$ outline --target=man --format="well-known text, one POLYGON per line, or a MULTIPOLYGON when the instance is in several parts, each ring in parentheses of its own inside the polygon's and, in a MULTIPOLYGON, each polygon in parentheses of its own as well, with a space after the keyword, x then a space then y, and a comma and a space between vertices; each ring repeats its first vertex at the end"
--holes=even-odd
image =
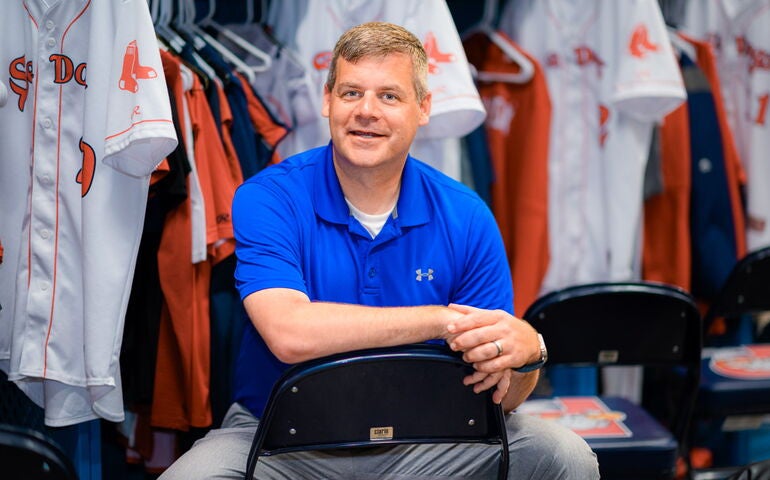
MULTIPOLYGON (((287 159, 252 178, 239 188, 233 206, 238 262, 236 281, 253 326, 244 336, 235 401, 221 428, 210 433, 169 469, 162 478, 242 478, 250 443, 270 388, 285 365, 345 351, 442 339, 474 366, 475 373, 464 380, 477 392, 494 388, 493 397, 509 413, 529 395, 538 380, 537 370, 522 373, 512 370, 542 361, 541 343, 533 327, 512 315, 512 287, 503 245, 492 214, 476 193, 407 155, 418 128, 428 123, 432 98, 427 89, 427 58, 419 40, 401 27, 385 23, 368 23, 352 28, 341 37, 335 48, 324 95, 323 115, 329 119, 331 144, 287 159)), ((480 445, 419 445, 387 447, 364 451, 293 453, 259 460, 256 478, 482 478, 495 470, 497 450, 480 445)), ((507 417, 514 478, 599 478, 595 457, 583 440, 566 428, 515 413, 507 417)))

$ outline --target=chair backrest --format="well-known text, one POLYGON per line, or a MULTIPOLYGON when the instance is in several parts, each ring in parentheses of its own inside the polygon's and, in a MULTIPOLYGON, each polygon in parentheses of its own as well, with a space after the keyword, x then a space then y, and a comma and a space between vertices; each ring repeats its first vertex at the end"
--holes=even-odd
POLYGON ((655 283, 639 282, 635 283, 600 283, 574 286, 545 295, 532 304, 523 317, 544 336, 549 350, 549 364, 591 365, 596 366, 621 365, 637 365, 659 367, 685 367, 682 390, 682 408, 671 427, 672 433, 680 444, 685 438, 697 394, 701 348, 701 317, 692 297, 680 288, 655 283))
POLYGON ((2 473, 0 477, 7 478, 22 478, 26 480, 76 480, 77 476, 73 464, 60 448, 41 432, 28 428, 4 424, 0 424, 0 466, 2 473))
POLYGON ((500 406, 492 402, 491 393, 477 395, 461 380, 474 369, 445 346, 425 344, 351 352, 299 364, 288 369, 274 386, 258 428, 249 457, 246 478, 252 477, 258 457, 293 451, 409 443, 486 443, 501 445, 500 478, 506 478, 508 465, 508 449, 504 415, 500 406))
POLYGON ((750 253, 736 263, 717 296, 711 304, 704 318, 704 328, 708 329, 714 319, 721 317, 731 319, 746 314, 770 310, 770 246, 750 253))

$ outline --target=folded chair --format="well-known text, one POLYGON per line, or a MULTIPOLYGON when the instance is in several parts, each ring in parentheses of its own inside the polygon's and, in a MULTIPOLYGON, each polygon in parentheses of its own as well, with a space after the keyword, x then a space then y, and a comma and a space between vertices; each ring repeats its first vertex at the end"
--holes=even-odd
POLYGON ((697 392, 701 349, 701 317, 691 296, 680 289, 660 284, 645 283, 603 283, 575 286, 547 294, 531 305, 523 317, 543 335, 549 351, 548 365, 591 366, 640 365, 664 372, 670 369, 677 380, 677 388, 661 385, 662 393, 676 395, 670 401, 677 406, 676 415, 665 415, 666 409, 650 410, 625 399, 598 396, 560 397, 527 400, 518 411, 561 421, 585 438, 597 455, 602 479, 670 479, 675 477, 677 460, 686 449, 688 427, 697 392))
MULTIPOLYGON (((770 311, 770 247, 749 253, 736 264, 704 316, 704 349, 702 363, 701 383, 695 417, 699 421, 716 423, 732 417, 770 414, 770 343, 755 343, 754 320, 757 313, 770 311), (724 319, 727 332, 734 332, 747 323, 751 331, 741 339, 739 335, 712 336, 707 332, 718 319, 724 319)), ((751 460, 732 459, 742 463, 751 460)))
POLYGON ((58 446, 46 436, 39 431, 28 428, 5 424, 0 424, 0 478, 31 480, 76 480, 77 476, 70 460, 58 446))
POLYGON ((507 479, 509 453, 504 415, 500 406, 492 402, 491 393, 475 394, 471 387, 463 385, 462 379, 474 371, 472 367, 444 345, 418 344, 399 347, 359 351, 332 356, 295 365, 287 370, 273 388, 253 441, 247 464, 246 478, 251 480, 259 458, 293 451, 351 448, 412 443, 483 443, 500 446, 498 478, 507 479))

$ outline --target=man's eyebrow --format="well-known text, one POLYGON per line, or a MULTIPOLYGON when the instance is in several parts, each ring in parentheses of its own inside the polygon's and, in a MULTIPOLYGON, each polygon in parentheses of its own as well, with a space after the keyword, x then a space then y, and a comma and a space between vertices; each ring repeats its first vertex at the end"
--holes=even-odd
MULTIPOLYGON (((404 88, 397 84, 387 84, 379 87, 377 90, 380 91, 389 91, 401 93, 405 92, 404 88)), ((353 82, 339 82, 335 88, 350 88, 357 89, 361 88, 360 84, 353 82)))
POLYGON ((359 88, 359 86, 357 83, 349 82, 338 82, 335 87, 342 88, 359 88))

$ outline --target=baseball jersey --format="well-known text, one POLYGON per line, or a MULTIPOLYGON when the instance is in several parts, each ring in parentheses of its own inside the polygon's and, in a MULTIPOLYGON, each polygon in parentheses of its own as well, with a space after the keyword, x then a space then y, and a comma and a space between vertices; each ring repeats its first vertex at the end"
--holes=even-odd
POLYGON ((577 283, 634 279, 641 235, 642 185, 653 123, 685 100, 682 82, 658 4, 653 0, 606 1, 602 0, 512 0, 505 5, 499 27, 538 60, 545 70, 552 107, 548 168, 548 221, 550 262, 542 287, 543 292, 577 283))
MULTIPOLYGON (((235 277, 242 298, 265 288, 288 288, 304 292, 312 300, 379 306, 445 305, 452 302, 512 312, 512 291, 509 269, 500 235, 491 212, 474 191, 409 156, 403 171, 400 194, 395 210, 375 238, 351 215, 334 170, 331 144, 287 159, 266 169, 239 187, 233 203, 233 214, 238 262, 235 277)), ((252 326, 245 331, 236 373, 236 398, 259 416, 272 385, 284 367, 267 349, 252 326)))
POLYGON ((746 235, 747 248, 751 251, 770 245, 770 191, 767 187, 767 182, 770 177, 770 164, 766 153, 770 147, 770 121, 767 117, 768 104, 770 100, 770 31, 767 27, 770 20, 770 0, 753 0, 738 2, 731 0, 716 0, 707 2, 688 2, 682 29, 697 39, 708 41, 714 48, 721 77, 724 105, 745 171, 747 180, 746 189, 747 228, 746 235))
POLYGON ((551 106, 544 72, 538 62, 506 36, 498 33, 500 40, 507 42, 533 64, 533 76, 523 82, 496 80, 484 80, 486 74, 506 74, 511 75, 520 73, 520 66, 510 58, 485 33, 477 33, 465 39, 464 44, 469 60, 479 72, 478 88, 488 113, 485 125, 495 180, 491 183, 492 209, 502 234, 511 269, 515 291, 515 310, 523 313, 537 297, 548 266, 548 184, 547 167, 551 106))
POLYGON ((0 112, 0 139, 6 161, 0 162, 0 236, 7 252, 0 273, 0 367, 37 404, 45 408, 45 422, 52 426, 64 426, 99 417, 118 422, 124 418, 118 362, 123 324, 140 239, 151 171, 177 144, 154 31, 146 1, 98 2, 86 0, 53 3, 30 0, 4 4, 0 23, 0 59, 8 76, 9 100, 0 112))
POLYGON ((462 44, 445 0, 412 0, 392 1, 376 0, 295 0, 270 3, 267 22, 272 27, 277 39, 296 52, 315 88, 313 106, 317 120, 314 126, 315 134, 309 134, 307 126, 294 131, 280 148, 284 156, 325 144, 329 138, 327 120, 320 115, 323 98, 323 91, 334 46, 340 35, 353 26, 370 21, 384 21, 399 24, 414 34, 422 41, 429 58, 428 86, 432 93, 432 107, 429 125, 421 128, 413 145, 413 155, 457 179, 460 169, 459 145, 457 138, 469 133, 484 121, 485 110, 473 82, 462 44), (452 139, 448 148, 442 140, 447 138, 452 139), (293 151, 285 150, 293 143, 293 151), (447 156, 447 148, 453 149, 447 156))

